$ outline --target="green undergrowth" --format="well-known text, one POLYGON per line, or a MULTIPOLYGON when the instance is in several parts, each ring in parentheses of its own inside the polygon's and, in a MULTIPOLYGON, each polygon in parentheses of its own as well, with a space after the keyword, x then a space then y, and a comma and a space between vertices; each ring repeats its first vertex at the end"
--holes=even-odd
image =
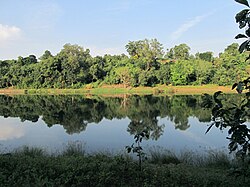
POLYGON ((103 153, 87 154, 81 145, 76 145, 72 144, 67 147, 59 154, 48 154, 45 150, 38 148, 23 147, 10 153, 0 154, 0 186, 133 186, 211 186, 248 186, 250 181, 248 177, 237 175, 233 171, 237 164, 224 153, 220 152, 203 155, 199 155, 192 152, 184 152, 178 155, 170 151, 151 150, 148 154, 148 160, 145 160, 142 165, 142 170, 138 170, 138 164, 137 160, 126 154, 120 154, 114 155, 103 153))
MULTIPOLYGON (((150 94, 157 95, 165 95, 182 94, 180 95, 191 94, 213 93, 218 90, 218 85, 207 85, 199 86, 195 85, 181 86, 173 86, 157 85, 153 87, 142 87, 144 86, 136 87, 120 87, 116 85, 110 85, 107 87, 93 86, 91 83, 81 88, 66 88, 62 89, 52 88, 43 88, 37 89, 33 88, 21 89, 0 89, 0 94, 11 94, 16 95, 20 94, 22 95, 26 94, 33 95, 54 95, 59 94, 68 95, 66 94, 73 95, 91 94, 96 95, 104 95, 131 94, 135 94, 146 95, 150 94)), ((233 93, 230 88, 225 86, 220 88, 223 92, 228 93, 233 93)))

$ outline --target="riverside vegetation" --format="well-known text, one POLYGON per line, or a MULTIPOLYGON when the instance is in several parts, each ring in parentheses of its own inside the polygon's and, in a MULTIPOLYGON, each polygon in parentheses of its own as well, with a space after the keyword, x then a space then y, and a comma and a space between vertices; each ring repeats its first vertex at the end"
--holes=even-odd
POLYGON ((129 56, 124 54, 118 55, 108 55, 92 57, 89 50, 77 45, 65 44, 60 52, 53 56, 50 51, 46 50, 42 56, 37 59, 33 54, 26 57, 19 57, 15 60, 4 60, 0 61, 0 88, 32 89, 51 88, 87 88, 98 87, 104 85, 112 85, 121 84, 125 87, 139 87, 162 85, 203 85, 208 84, 229 85, 246 78, 249 74, 249 67, 245 59, 247 55, 243 53, 238 52, 238 44, 234 43, 225 48, 224 52, 220 53, 219 57, 214 57, 212 52, 204 52, 193 55, 190 54, 190 47, 186 44, 177 45, 165 52, 164 53, 162 45, 155 39, 147 40, 131 41, 125 46, 129 56))
MULTIPOLYGON (((126 155, 120 155, 112 156, 103 154, 87 155, 78 147, 69 149, 60 155, 49 155, 39 149, 26 147, 16 152, 0 155, 0 181, 3 186, 117 186, 249 186, 249 130, 245 124, 249 109, 249 93, 246 94, 246 99, 232 108, 226 106, 231 102, 222 103, 219 97, 221 92, 216 92, 213 99, 215 103, 212 113, 215 126, 221 128, 229 127, 230 142, 229 147, 231 152, 237 151, 234 162, 222 154, 215 154, 211 157, 206 157, 205 161, 199 157, 185 155, 182 159, 174 154, 152 152, 151 157, 148 161, 143 161, 143 167, 139 156, 140 170, 138 170, 138 163, 126 155)), ((188 45, 182 44, 170 49, 165 58, 161 58, 162 52, 161 45, 155 40, 147 40, 132 42, 125 46, 130 56, 122 55, 117 57, 126 64, 118 65, 119 60, 114 62, 108 71, 102 69, 105 65, 102 60, 100 69, 91 68, 93 64, 89 63, 93 58, 89 54, 89 50, 84 51, 80 46, 67 44, 58 55, 54 56, 48 51, 37 61, 34 55, 24 58, 20 57, 17 61, 13 60, 1 61, 1 87, 34 88, 50 87, 55 88, 80 87, 88 83, 102 81, 109 83, 122 83, 126 86, 152 86, 158 83, 180 85, 209 83, 217 79, 219 84, 234 84, 233 88, 237 87, 237 91, 241 93, 243 88, 248 89, 250 80, 247 76, 247 70, 246 61, 241 59, 247 57, 241 52, 250 50, 249 44, 250 30, 249 9, 245 9, 235 16, 242 29, 247 25, 246 35, 239 34, 236 38, 249 38, 239 48, 239 53, 237 44, 230 45, 212 64, 208 65, 212 70, 201 68, 206 70, 205 75, 191 65, 197 63, 195 67, 199 67, 199 59, 205 60, 202 53, 190 58, 188 45), (44 67, 48 70, 45 74, 38 75, 44 67), (181 55, 176 51, 181 46, 181 55), (101 79, 96 75, 103 72, 101 79), (167 68, 160 73, 161 68, 167 68), (40 63, 44 60, 49 63, 40 63), (190 65, 190 59, 194 60, 190 65), (212 73, 207 76, 207 72, 212 73), (234 83, 243 80, 242 82, 234 83)), ((249 7, 248 0, 236 0, 236 1, 249 7)), ((204 55, 212 57, 210 51, 204 55)), ((206 107, 212 99, 207 99, 206 107)), ((97 61, 104 58, 95 57, 97 61)), ((137 147, 129 147, 132 149, 137 147)))
MULTIPOLYGON (((229 154, 218 151, 209 151, 208 154, 199 154, 195 152, 184 151, 180 153, 177 153, 156 147, 145 151, 140 143, 130 147, 131 151, 140 154, 139 163, 133 154, 125 154, 126 148, 123 154, 114 155, 105 153, 87 154, 84 145, 76 142, 65 147, 62 152, 48 153, 44 149, 29 147, 24 147, 19 149, 6 152, 2 151, 0 157, 0 182, 2 186, 122 186, 237 186, 239 185, 246 186, 249 179, 240 173, 235 173, 236 169, 240 168, 242 163, 236 157, 232 159, 229 154)), ((154 96, 150 95, 142 96, 107 97, 97 96, 88 97, 80 95, 16 95, 12 96, 0 95, 0 115, 6 117, 19 117, 22 122, 26 120, 36 122, 42 115, 42 120, 50 127, 57 124, 61 124, 68 134, 79 133, 85 131, 88 125, 99 122, 104 118, 111 120, 115 118, 119 119, 126 118, 130 119, 127 130, 129 134, 145 141, 149 138, 156 141, 162 134, 164 129, 164 125, 159 123, 159 116, 163 118, 167 117, 175 124, 175 128, 182 131, 186 130, 190 127, 188 123, 188 117, 193 116, 198 118, 200 122, 209 122, 211 119, 211 114, 212 106, 205 109, 201 108, 205 97, 201 95, 191 95, 181 96, 177 95, 169 96, 154 96), (147 132, 148 134, 138 135, 142 132, 147 132)), ((241 101, 243 95, 224 95, 223 98, 230 102, 241 101)), ((131 146, 131 141, 126 143, 131 146)))
MULTIPOLYGON (((225 102, 220 96, 222 92, 220 91, 214 93, 212 100, 209 95, 206 95, 206 100, 205 105, 211 107, 213 104, 212 115, 212 123, 207 130, 207 132, 214 126, 221 129, 228 129, 228 138, 230 142, 228 146, 230 153, 235 152, 237 157, 241 159, 244 164, 244 167, 240 168, 239 172, 243 175, 249 177, 249 168, 250 164, 249 160, 250 142, 250 130, 247 121, 249 119, 250 115, 249 111, 250 107, 250 77, 233 84, 232 89, 236 89, 239 94, 243 94, 243 90, 246 90, 240 103, 232 102, 225 102)), ((236 2, 241 4, 247 7, 236 14, 235 19, 238 24, 240 29, 245 29, 244 34, 238 34, 234 39, 246 39, 239 47, 239 52, 241 53, 250 51, 250 8, 248 0, 235 0, 236 2)), ((248 61, 250 58, 249 53, 245 61, 248 61)))
POLYGON ((231 187, 240 186, 248 186, 250 179, 238 174, 229 169, 241 167, 241 162, 236 160, 232 161, 227 154, 220 152, 210 152, 206 155, 201 155, 190 152, 184 152, 178 155, 166 150, 161 150, 153 149, 148 155, 148 160, 143 162, 142 170, 138 170, 138 163, 126 154, 112 155, 103 153, 99 153, 88 155, 84 152, 84 148, 78 144, 70 144, 66 149, 59 154, 47 154, 46 151, 38 148, 24 147, 10 153, 0 155, 0 180, 1 186, 186 186, 220 186, 231 187))

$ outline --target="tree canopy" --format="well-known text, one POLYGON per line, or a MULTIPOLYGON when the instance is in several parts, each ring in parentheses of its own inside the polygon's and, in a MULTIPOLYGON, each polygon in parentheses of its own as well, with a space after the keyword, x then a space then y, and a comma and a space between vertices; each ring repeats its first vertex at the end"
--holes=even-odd
POLYGON ((85 49, 79 45, 65 44, 58 54, 52 55, 49 50, 45 50, 44 54, 38 58, 34 55, 30 55, 27 57, 19 57, 15 60, 6 60, 0 61, 0 88, 6 88, 10 87, 19 88, 78 88, 83 87, 88 84, 122 84, 125 86, 153 86, 157 84, 188 85, 216 84, 223 85, 229 85, 236 81, 240 81, 249 76, 248 66, 244 59, 247 55, 239 53, 238 48, 238 44, 234 43, 226 47, 224 51, 218 57, 214 57, 212 51, 203 52, 199 52, 194 55, 190 55, 190 47, 186 44, 180 44, 164 51, 163 46, 157 39, 146 39, 135 41, 129 41, 125 47, 129 55, 122 54, 120 55, 108 55, 92 57, 89 49, 85 49))

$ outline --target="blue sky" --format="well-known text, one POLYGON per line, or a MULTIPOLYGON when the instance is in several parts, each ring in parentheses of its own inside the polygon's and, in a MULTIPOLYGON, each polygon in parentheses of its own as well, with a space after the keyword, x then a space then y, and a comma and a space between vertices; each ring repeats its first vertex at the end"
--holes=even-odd
POLYGON ((234 19, 235 14, 245 7, 238 4, 233 0, 207 0, 203 1, 199 0, 1 0, 0 5, 0 59, 15 59, 19 56, 26 56, 33 54, 40 58, 45 50, 50 50, 54 54, 58 53, 66 43, 77 44, 85 48, 89 48, 93 56, 108 54, 117 54, 126 53, 125 46, 129 41, 157 38, 159 42, 163 44, 165 50, 173 47, 178 44, 185 43, 191 48, 191 53, 213 51, 215 56, 233 42, 237 42, 234 38, 240 31, 234 19))

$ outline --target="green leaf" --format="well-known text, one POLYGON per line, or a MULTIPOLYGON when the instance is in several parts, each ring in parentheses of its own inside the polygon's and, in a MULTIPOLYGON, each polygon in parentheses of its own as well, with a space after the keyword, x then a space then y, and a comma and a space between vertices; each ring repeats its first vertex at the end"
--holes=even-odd
POLYGON ((229 148, 231 152, 236 150, 238 146, 237 147, 237 143, 233 141, 233 143, 232 141, 229 145, 229 148))
POLYGON ((249 60, 250 58, 250 54, 245 60, 245 62, 249 60))
POLYGON ((249 7, 248 1, 246 0, 234 0, 237 2, 241 4, 245 5, 249 7))
POLYGON ((250 83, 249 77, 248 79, 243 80, 243 82, 246 86, 249 82, 250 83))
POLYGON ((246 49, 248 44, 249 44, 249 41, 247 40, 241 44, 239 48, 239 52, 241 53, 246 49))
POLYGON ((213 96, 215 100, 220 94, 224 93, 222 91, 219 91, 215 92, 213 96))
POLYGON ((247 29, 246 29, 245 33, 249 38, 250 36, 250 28, 249 28, 247 29))
POLYGON ((240 83, 238 84, 236 90, 238 93, 242 93, 242 92, 244 88, 242 82, 238 82, 240 83))
POLYGON ((245 21, 248 11, 249 13, 249 9, 245 9, 236 14, 235 18, 236 22, 236 23, 244 21, 245 23, 246 19, 245 21))
POLYGON ((246 26, 246 22, 244 21, 240 21, 239 26, 240 29, 244 28, 246 26))
POLYGON ((209 127, 205 133, 206 135, 214 125, 214 123, 212 123, 209 127))
POLYGON ((232 91, 238 84, 238 83, 234 83, 232 87, 232 91))
POLYGON ((217 106, 212 109, 212 114, 213 116, 217 116, 219 108, 219 106, 218 108, 217 106))
POLYGON ((243 34, 237 34, 239 35, 235 36, 235 39, 243 38, 247 38, 247 36, 243 34))

